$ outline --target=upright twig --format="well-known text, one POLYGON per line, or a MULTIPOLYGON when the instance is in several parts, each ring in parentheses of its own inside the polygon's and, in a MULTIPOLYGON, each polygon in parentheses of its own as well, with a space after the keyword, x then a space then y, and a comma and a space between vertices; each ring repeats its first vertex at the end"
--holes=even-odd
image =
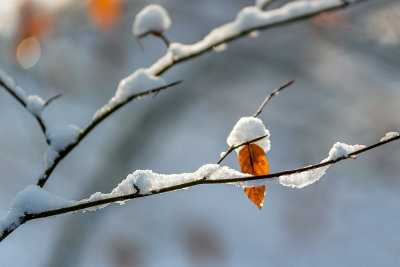
POLYGON ((274 90, 266 97, 264 101, 259 108, 255 114, 253 114, 253 117, 256 118, 262 111, 264 107, 269 101, 271 98, 277 94, 282 90, 294 83, 295 80, 294 79, 286 83, 280 87, 274 90))
MULTIPOLYGON (((274 90, 268 95, 260 106, 257 111, 252 117, 256 118, 262 111, 265 106, 273 96, 275 96, 280 91, 284 89, 294 83, 295 80, 291 80, 280 87, 274 90)), ((255 139, 236 146, 232 145, 227 151, 222 154, 220 158, 217 162, 216 164, 220 164, 226 157, 236 149, 246 144, 256 142, 268 136, 266 135, 264 136, 262 136, 255 139)))

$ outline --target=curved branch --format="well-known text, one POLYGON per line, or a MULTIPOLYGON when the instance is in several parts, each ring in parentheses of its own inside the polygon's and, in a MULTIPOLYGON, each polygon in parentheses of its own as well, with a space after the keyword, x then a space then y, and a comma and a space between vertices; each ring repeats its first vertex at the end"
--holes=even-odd
MULTIPOLYGON (((281 26, 297 21, 306 19, 322 13, 339 9, 344 8, 348 6, 366 0, 355 0, 350 2, 342 0, 330 0, 331 4, 315 10, 310 10, 287 16, 283 16, 272 20, 264 24, 246 28, 240 31, 220 37, 208 42, 206 40, 214 30, 220 29, 229 24, 229 23, 221 26, 215 29, 198 42, 190 45, 184 45, 191 47, 197 46, 189 53, 179 56, 173 56, 170 49, 165 55, 148 68, 153 75, 160 76, 170 68, 175 65, 206 53, 212 51, 214 47, 231 42, 242 37, 248 36, 251 32, 261 30, 266 30, 270 28, 281 26)), ((274 12, 278 13, 285 10, 288 5, 294 5, 292 4, 303 2, 302 0, 297 1, 285 5, 280 8, 266 11, 264 11, 265 13, 270 12, 274 12)))
MULTIPOLYGON (((27 110, 28 110, 26 101, 22 98, 8 85, 7 84, 0 75, 0 86, 1 86, 12 96, 27 110)), ((47 144, 50 144, 50 140, 47 138, 46 133, 46 127, 44 122, 41 117, 36 114, 29 112, 36 120, 38 123, 46 139, 47 144)))
POLYGON ((358 155, 365 152, 383 145, 400 139, 400 136, 396 136, 361 149, 342 157, 306 167, 268 174, 269 175, 250 176, 233 178, 209 180, 205 178, 189 182, 166 187, 159 190, 148 193, 141 194, 138 190, 134 193, 125 195, 105 198, 98 200, 81 203, 58 209, 49 210, 36 213, 27 213, 20 218, 19 225, 11 225, 4 230, 0 237, 0 242, 3 240, 18 227, 28 221, 41 218, 49 217, 98 206, 111 203, 155 195, 204 184, 222 184, 269 179, 279 177, 283 175, 287 175, 305 172, 325 166, 334 164, 347 159, 353 159, 358 155))
POLYGON ((113 106, 111 106, 109 110, 94 118, 86 127, 86 128, 81 131, 77 138, 75 142, 72 143, 59 152, 59 155, 54 160, 51 166, 48 167, 42 174, 39 179, 37 183, 38 186, 43 187, 47 181, 53 171, 61 160, 73 150, 93 129, 100 123, 105 119, 123 106, 135 99, 140 97, 158 93, 163 90, 176 85, 183 81, 177 81, 164 86, 152 89, 136 94, 132 95, 125 100, 113 106))

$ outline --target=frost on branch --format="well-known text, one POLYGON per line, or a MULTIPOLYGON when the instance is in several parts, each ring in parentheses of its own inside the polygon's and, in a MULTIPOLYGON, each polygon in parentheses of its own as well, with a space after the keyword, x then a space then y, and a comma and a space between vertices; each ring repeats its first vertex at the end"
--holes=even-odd
POLYGON ((41 117, 42 112, 44 108, 45 102, 40 96, 36 95, 29 95, 26 99, 27 108, 29 112, 36 116, 41 117))
POLYGON ((137 94, 143 91, 152 89, 160 87, 166 85, 165 81, 162 78, 154 76, 148 73, 147 69, 140 68, 130 75, 120 81, 114 96, 109 100, 109 102, 97 111, 92 119, 97 119, 106 113, 115 106, 128 100, 132 95, 137 94))
POLYGON ((148 69, 153 74, 159 73, 167 65, 171 64, 173 62, 192 55, 206 51, 211 48, 219 45, 229 39, 239 35, 244 32, 253 30, 259 27, 263 27, 294 18, 299 17, 343 4, 342 0, 302 0, 298 1, 294 1, 286 4, 280 8, 271 10, 263 11, 259 7, 255 6, 246 7, 239 11, 235 20, 220 26, 211 31, 201 40, 193 44, 171 43, 167 53, 148 69))
POLYGON ((5 85, 6 86, 12 90, 16 95, 19 98, 24 102, 25 102, 26 96, 26 92, 20 87, 16 85, 13 79, 9 76, 2 70, 0 68, 0 79, 5 85))
POLYGON ((3 70, 0 69, 0 79, 4 84, 6 86, 14 93, 16 97, 24 103, 23 105, 27 107, 25 108, 33 115, 39 117, 41 117, 42 112, 44 108, 45 102, 40 96, 36 95, 27 95, 27 94, 21 87, 17 86, 12 78, 5 74, 3 70))
POLYGON ((38 186, 32 185, 27 187, 17 195, 9 211, 5 217, 3 217, 0 223, 0 237, 5 230, 11 230, 17 228, 21 223, 21 218, 26 214, 30 214, 37 213, 49 210, 56 209, 68 206, 75 203, 72 201, 66 200, 58 196, 52 194, 44 190, 38 186))
POLYGON ((133 32, 134 36, 138 38, 143 37, 151 33, 157 35, 161 35, 164 31, 170 27, 171 23, 170 17, 165 9, 159 5, 153 4, 147 6, 138 13, 135 18, 133 25, 133 32))
MULTIPOLYGON (((137 170, 126 177, 118 186, 113 189, 111 193, 106 194, 99 192, 92 194, 89 198, 79 201, 79 203, 84 203, 97 200, 125 195, 133 194, 137 193, 135 186, 139 188, 141 194, 149 194, 153 192, 157 192, 163 189, 174 186, 205 179, 211 180, 224 179, 228 179, 234 177, 245 177, 250 175, 240 173, 240 172, 229 168, 225 166, 222 167, 216 164, 205 164, 196 171, 191 173, 171 174, 162 174, 156 173, 151 170, 137 170)), ((99 207, 93 207, 86 210, 94 210, 99 207)), ((120 201, 119 204, 124 204, 126 201, 120 201)), ((101 208, 107 206, 107 204, 100 207, 101 208)))
POLYGON ((76 142, 79 135, 81 131, 78 126, 72 125, 61 125, 57 126, 54 126, 47 128, 46 135, 50 142, 50 146, 46 149, 45 156, 46 167, 53 165, 55 158, 59 157, 59 152, 66 148, 67 146, 76 142))
MULTIPOLYGON (((288 175, 279 176, 279 183, 282 185, 295 188, 302 188, 306 186, 310 185, 317 181, 324 175, 326 171, 329 167, 329 165, 303 172, 294 174, 288 175)), ((331 149, 328 157, 320 162, 322 163, 330 160, 334 160, 338 159, 342 157, 348 157, 349 154, 366 147, 363 145, 348 145, 343 143, 337 142, 331 149)))
MULTIPOLYGON (((267 135, 266 137, 254 143, 262 147, 266 154, 270 149, 269 131, 265 127, 261 120, 257 118, 251 117, 242 117, 236 124, 229 135, 227 139, 227 144, 230 146, 236 146, 263 136, 267 135)), ((237 151, 238 153, 241 148, 238 148, 237 151)))
POLYGON ((273 1, 271 0, 255 0, 255 6, 259 8, 259 9, 263 9, 266 6, 271 2, 273 1))
POLYGON ((386 133, 386 135, 380 139, 380 142, 383 142, 395 137, 399 136, 399 133, 397 132, 390 132, 386 133))

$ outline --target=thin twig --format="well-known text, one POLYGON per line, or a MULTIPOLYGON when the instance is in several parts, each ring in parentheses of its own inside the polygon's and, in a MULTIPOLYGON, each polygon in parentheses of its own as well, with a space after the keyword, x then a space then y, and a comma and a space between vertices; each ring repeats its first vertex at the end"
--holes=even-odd
POLYGON ((272 97, 279 93, 279 91, 283 90, 284 89, 294 83, 295 80, 294 79, 286 83, 280 87, 272 91, 266 98, 257 111, 253 116, 255 118, 261 113, 264 107, 269 101, 272 97))
MULTIPOLYGON (((277 94, 278 92, 291 85, 296 80, 291 80, 280 87, 272 91, 266 98, 261 105, 257 111, 253 116, 255 118, 260 114, 265 106, 273 96, 277 94)), ((236 149, 246 144, 256 142, 268 136, 266 135, 255 139, 236 146, 232 145, 220 158, 217 162, 216 164, 220 164, 226 157, 236 149)))
POLYGON ((169 40, 167 39, 165 35, 161 33, 156 33, 158 34, 152 33, 155 35, 161 38, 166 46, 167 48, 167 50, 170 44, 169 40))
POLYGON ((251 143, 253 143, 263 139, 264 138, 268 136, 269 135, 263 135, 265 136, 258 137, 254 139, 243 143, 235 146, 234 145, 232 146, 225 152, 223 154, 220 158, 216 163, 216 164, 220 164, 226 157, 227 156, 231 153, 236 149, 242 146, 247 145, 251 143))
POLYGON ((287 175, 305 172, 325 166, 334 164, 347 159, 351 159, 360 154, 383 145, 400 139, 400 136, 396 136, 361 149, 342 157, 306 167, 268 174, 268 175, 251 176, 222 179, 209 180, 204 178, 186 183, 166 187, 159 190, 148 193, 141 194, 137 189, 135 193, 113 197, 106 198, 94 201, 91 201, 69 206, 64 208, 56 209, 35 213, 28 213, 20 218, 20 224, 17 226, 10 226, 1 233, 0 238, 0 242, 3 240, 18 227, 28 221, 31 220, 58 215, 81 210, 106 204, 132 199, 145 197, 191 187, 203 184, 223 184, 259 180, 275 178, 285 175, 287 175))
POLYGON ((125 100, 115 105, 110 107, 108 111, 103 113, 99 116, 94 118, 86 127, 86 128, 81 131, 77 138, 75 142, 71 144, 59 152, 59 156, 54 159, 53 164, 46 169, 39 178, 37 184, 38 186, 43 187, 47 181, 53 171, 61 160, 73 150, 92 130, 101 122, 120 108, 131 101, 136 98, 153 94, 159 92, 168 88, 177 85, 183 81, 177 81, 164 86, 145 91, 137 94, 132 95, 125 100))
POLYGON ((46 140, 47 144, 50 144, 50 140, 47 138, 46 133, 46 126, 42 118, 36 114, 35 114, 31 112, 27 109, 27 104, 24 99, 23 99, 16 94, 13 89, 8 86, 0 77, 0 85, 24 107, 36 120, 37 121, 46 140))
POLYGON ((56 95, 47 100, 43 106, 45 107, 47 106, 55 100, 63 96, 61 95, 63 94, 60 94, 56 95))

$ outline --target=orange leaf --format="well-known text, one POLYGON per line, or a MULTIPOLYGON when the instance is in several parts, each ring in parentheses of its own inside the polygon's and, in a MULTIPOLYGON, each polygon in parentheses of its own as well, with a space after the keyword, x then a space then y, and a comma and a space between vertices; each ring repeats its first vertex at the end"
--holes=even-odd
MULTIPOLYGON (((268 162, 266 158, 264 150, 259 146, 255 144, 250 144, 244 146, 239 152, 238 159, 239 157, 239 163, 242 169, 242 173, 246 173, 254 175, 264 175, 269 173, 269 167, 268 162)), ((265 191, 265 185, 257 187, 248 187, 243 190, 247 195, 250 200, 260 209, 262 208, 264 199, 265 191)))
POLYGON ((255 144, 250 144, 244 146, 240 151, 238 156, 239 158, 239 163, 242 169, 242 173, 246 173, 254 175, 264 175, 269 173, 269 168, 267 160, 265 154, 264 150, 259 146, 255 144))
POLYGON ((112 28, 117 23, 121 16, 122 6, 122 0, 90 0, 88 7, 88 11, 89 17, 92 23, 99 29, 104 31, 112 28))
POLYGON ((257 187, 248 187, 244 189, 244 191, 250 200, 251 201, 261 210, 261 207, 262 209, 265 193, 266 192, 265 190, 266 186, 264 185, 257 187))

